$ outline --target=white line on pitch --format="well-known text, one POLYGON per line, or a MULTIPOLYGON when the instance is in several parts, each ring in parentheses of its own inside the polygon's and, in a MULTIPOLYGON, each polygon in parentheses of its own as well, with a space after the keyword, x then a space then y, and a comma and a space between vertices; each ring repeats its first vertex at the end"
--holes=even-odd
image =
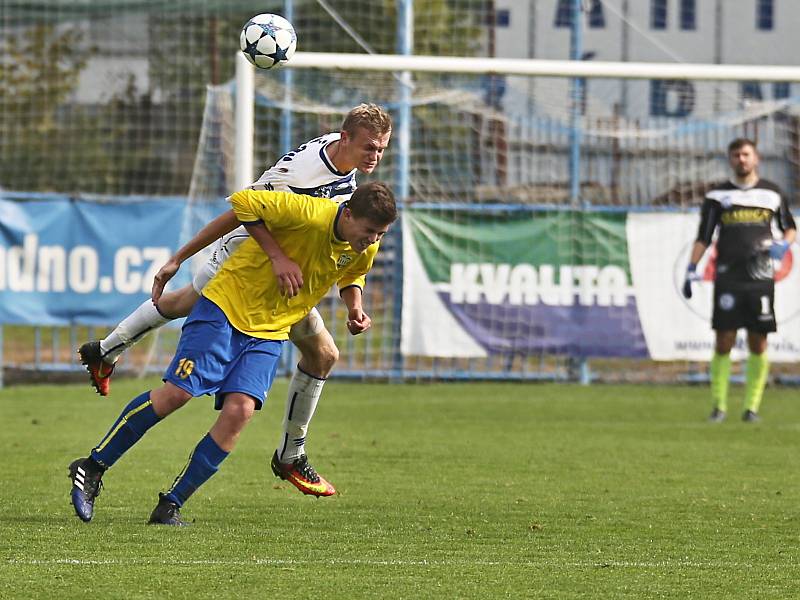
POLYGON ((315 560, 264 558, 255 558, 248 560, 220 560, 212 559, 180 560, 144 559, 77 559, 65 558, 43 559, 18 559, 12 558, 5 561, 6 565, 27 565, 31 566, 66 565, 88 566, 103 565, 118 565, 123 566, 150 565, 223 566, 272 565, 277 566, 296 565, 407 566, 455 566, 526 567, 619 568, 635 568, 652 569, 670 567, 682 567, 708 569, 747 569, 756 568, 770 570, 783 569, 788 565, 776 565, 772 563, 737 563, 682 560, 646 561, 575 561, 571 562, 553 561, 503 561, 441 560, 361 559, 325 559, 315 560))

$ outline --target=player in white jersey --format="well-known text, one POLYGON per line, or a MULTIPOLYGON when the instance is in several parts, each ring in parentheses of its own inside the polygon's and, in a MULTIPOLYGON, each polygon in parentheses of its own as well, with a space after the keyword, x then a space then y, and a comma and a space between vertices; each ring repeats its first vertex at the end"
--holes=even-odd
MULTIPOLYGON (((338 202, 348 199, 356 187, 355 172, 370 173, 378 166, 391 137, 391 118, 383 109, 373 104, 361 104, 350 111, 344 120, 340 132, 327 134, 311 140, 283 156, 249 187, 261 190, 281 190, 331 199, 338 202)), ((234 250, 248 235, 243 225, 231 231, 230 210, 204 227, 192 241, 177 252, 170 262, 177 263, 216 240, 211 257, 195 276, 191 284, 175 291, 154 296, 158 303, 147 300, 125 319, 104 339, 83 344, 77 352, 90 375, 92 385, 100 395, 108 395, 114 366, 120 355, 151 331, 174 319, 187 316, 200 296, 200 292, 234 250)), ((319 483, 324 482, 307 462, 304 445, 307 429, 316 407, 325 381, 338 358, 339 352, 318 311, 314 308, 308 316, 292 327, 289 338, 300 350, 301 358, 290 384, 283 431, 279 445, 272 459, 272 468, 276 475, 291 482, 304 493, 316 495, 331 495, 334 487, 322 490, 319 483)), ((272 268, 283 293, 290 297, 295 296, 303 284, 303 275, 298 266, 286 256, 264 227, 261 238, 269 249, 272 268)))

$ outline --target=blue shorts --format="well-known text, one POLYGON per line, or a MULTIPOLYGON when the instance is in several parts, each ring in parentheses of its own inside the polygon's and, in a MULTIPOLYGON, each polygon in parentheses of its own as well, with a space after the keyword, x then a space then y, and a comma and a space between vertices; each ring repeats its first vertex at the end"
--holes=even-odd
POLYGON ((260 410, 274 379, 282 349, 283 341, 254 338, 235 329, 220 308, 205 297, 201 297, 185 321, 174 357, 162 378, 194 396, 215 393, 215 409, 221 409, 226 394, 236 392, 247 394, 256 400, 256 410, 260 410))

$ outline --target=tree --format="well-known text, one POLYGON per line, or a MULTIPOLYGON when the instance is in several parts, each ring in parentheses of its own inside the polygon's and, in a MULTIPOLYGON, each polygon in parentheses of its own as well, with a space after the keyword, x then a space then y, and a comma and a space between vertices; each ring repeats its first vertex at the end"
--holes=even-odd
POLYGON ((97 141, 89 139, 79 140, 65 134, 65 103, 77 85, 79 75, 91 54, 78 30, 70 29, 59 31, 53 24, 40 24, 22 29, 1 39, 0 46, 3 59, 0 63, 0 131, 4 140, 0 145, 0 186, 10 189, 38 191, 76 190, 76 173, 68 167, 74 158, 69 153, 86 144, 85 151, 97 146, 97 141))

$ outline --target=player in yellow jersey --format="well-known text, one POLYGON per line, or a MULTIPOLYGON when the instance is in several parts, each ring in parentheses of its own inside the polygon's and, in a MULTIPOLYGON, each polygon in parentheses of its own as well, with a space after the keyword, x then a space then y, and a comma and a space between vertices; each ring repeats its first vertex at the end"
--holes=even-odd
MULTIPOLYGON (((106 434, 86 458, 77 459, 70 465, 71 497, 76 513, 83 521, 91 521, 103 474, 154 425, 186 404, 192 397, 215 393, 215 408, 221 411, 215 423, 191 453, 188 463, 167 492, 161 493, 149 523, 184 526, 179 510, 190 495, 214 474, 235 445, 240 434, 256 410, 260 409, 274 378, 282 346, 293 324, 303 319, 336 283, 348 311, 348 328, 353 335, 367 330, 372 322, 362 306, 362 286, 371 267, 380 241, 397 215, 394 197, 387 185, 375 182, 359 187, 348 201, 337 205, 328 200, 284 192, 244 190, 230 197, 235 218, 247 227, 251 235, 225 263, 216 277, 209 283, 184 324, 176 353, 164 376, 162 387, 139 395, 128 404, 106 434), (270 261, 261 244, 264 227, 304 274, 304 285, 295 296, 281 295, 279 283, 272 275, 270 261)), ((176 268, 172 265, 163 270, 153 289, 155 295, 176 268)))
MULTIPOLYGON (((321 135, 288 152, 248 187, 257 190, 275 190, 328 198, 336 203, 348 199, 356 187, 356 175, 374 173, 388 147, 392 131, 392 118, 384 109, 374 104, 360 104, 349 111, 342 123, 340 132, 321 135)), ((306 456, 306 441, 310 425, 322 395, 323 388, 338 359, 339 351, 319 312, 314 307, 305 318, 292 327, 289 338, 301 354, 289 385, 282 427, 271 461, 271 467, 276 476, 289 481, 305 494, 328 495, 334 492, 332 485, 320 492, 318 476, 306 456)), ((205 286, 219 270, 224 262, 249 235, 232 213, 214 220, 186 246, 195 250, 213 244, 212 256, 198 271, 189 285, 145 301, 102 340, 86 342, 78 351, 98 394, 108 395, 115 362, 124 351, 152 331, 172 319, 187 316, 205 286)), ((271 258, 271 269, 286 295, 293 296, 303 287, 305 275, 270 237, 268 230, 262 228, 264 236, 261 242, 271 258)))

